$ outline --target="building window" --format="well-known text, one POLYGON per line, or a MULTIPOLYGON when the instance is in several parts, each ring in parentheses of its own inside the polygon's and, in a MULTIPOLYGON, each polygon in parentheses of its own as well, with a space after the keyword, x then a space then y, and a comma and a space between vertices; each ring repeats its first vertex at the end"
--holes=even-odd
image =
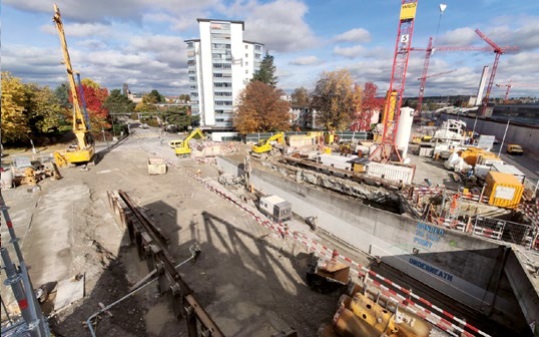
POLYGON ((245 74, 249 74, 249 70, 245 70, 245 74))
POLYGON ((189 81, 196 81, 196 77, 194 76, 189 76, 189 81))
POLYGON ((256 55, 255 53, 255 59, 260 59, 261 58, 261 54, 257 53, 256 55))
POLYGON ((219 69, 231 69, 231 64, 227 63, 213 63, 213 67, 219 69))
POLYGON ((193 42, 187 42, 187 47, 189 48, 193 48, 194 44, 193 46, 193 42))
POLYGON ((190 60, 187 62, 188 66, 192 66, 196 64, 195 60, 190 60))
POLYGON ((189 69, 188 74, 196 74, 196 71, 194 70, 190 70, 189 69))
POLYGON ((262 46, 260 45, 255 45, 255 49, 256 51, 260 51, 262 48, 262 46))
POLYGON ((230 92, 215 92, 214 95, 217 96, 232 96, 232 93, 230 92))
POLYGON ((232 87, 232 84, 230 83, 214 83, 214 87, 224 88, 228 88, 232 87))
POLYGON ((230 36, 229 34, 217 33, 212 33, 211 36, 212 38, 219 39, 225 39, 230 40, 230 36))

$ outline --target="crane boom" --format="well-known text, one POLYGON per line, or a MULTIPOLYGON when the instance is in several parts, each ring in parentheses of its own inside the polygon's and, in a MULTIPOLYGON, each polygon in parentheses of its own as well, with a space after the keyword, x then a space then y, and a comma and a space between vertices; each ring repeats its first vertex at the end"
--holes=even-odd
POLYGON ((53 20, 55 24, 61 44, 64 61, 66 67, 67 77, 70 88, 70 92, 73 102, 73 131, 75 134, 77 141, 77 148, 69 148, 63 156, 67 162, 72 164, 88 162, 92 160, 94 153, 94 141, 92 137, 84 115, 81 110, 81 101, 76 84, 69 54, 62 21, 60 11, 57 5, 54 3, 54 13, 53 20))

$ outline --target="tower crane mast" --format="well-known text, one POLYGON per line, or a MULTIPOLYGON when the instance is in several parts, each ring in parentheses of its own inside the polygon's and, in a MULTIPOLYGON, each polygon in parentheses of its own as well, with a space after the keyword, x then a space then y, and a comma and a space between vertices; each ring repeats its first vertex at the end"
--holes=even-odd
POLYGON ((381 142, 369 158, 372 160, 387 161, 394 159, 400 162, 402 158, 398 151, 396 143, 396 135, 405 86, 408 63, 414 28, 415 18, 418 0, 402 0, 393 61, 390 83, 387 97, 384 108, 384 115, 387 116, 390 111, 394 109, 394 116, 393 121, 386 117, 384 120, 382 137, 381 142), (396 92, 396 99, 392 100, 393 92, 396 92), (396 106, 393 107, 393 101, 396 106))

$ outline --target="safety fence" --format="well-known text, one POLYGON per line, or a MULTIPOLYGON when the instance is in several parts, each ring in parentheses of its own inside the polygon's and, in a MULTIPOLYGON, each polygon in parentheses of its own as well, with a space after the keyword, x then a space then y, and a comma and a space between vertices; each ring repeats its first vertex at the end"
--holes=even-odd
MULTIPOLYGON (((529 249, 539 250, 539 205, 537 201, 535 204, 527 203, 521 203, 519 209, 530 222, 532 224, 525 224, 480 216, 468 217, 468 221, 464 222, 462 217, 457 216, 437 217, 431 215, 428 219, 435 224, 453 230, 470 234, 471 235, 521 245, 529 249)), ((438 195, 448 203, 457 201, 461 199, 484 203, 488 203, 488 197, 476 192, 460 193, 448 192, 439 187, 413 187, 411 194, 411 200, 419 214, 427 213, 422 209, 429 199, 438 195)))
POLYGON ((249 215, 260 225, 274 232, 283 239, 290 238, 295 242, 304 246, 307 252, 311 252, 322 258, 336 258, 349 264, 351 268, 352 276, 366 283, 370 283, 379 288, 384 295, 396 299, 409 310, 422 317, 443 331, 453 336, 458 337, 462 336, 471 337, 480 335, 486 337, 491 336, 468 323, 464 319, 460 318, 422 298, 409 289, 405 288, 373 271, 369 268, 341 254, 337 253, 331 248, 322 244, 315 239, 297 231, 291 231, 286 224, 278 223, 269 220, 254 208, 247 205, 239 199, 203 178, 172 161, 168 160, 169 165, 177 168, 212 191, 249 215))

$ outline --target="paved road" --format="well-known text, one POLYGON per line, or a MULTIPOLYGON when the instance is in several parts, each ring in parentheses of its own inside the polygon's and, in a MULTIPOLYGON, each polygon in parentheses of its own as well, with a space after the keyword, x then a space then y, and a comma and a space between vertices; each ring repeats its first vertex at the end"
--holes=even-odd
MULTIPOLYGON (((529 153, 525 153, 525 154, 521 156, 517 155, 510 155, 503 151, 501 153, 501 158, 507 163, 515 166, 521 170, 526 176, 526 178, 534 184, 536 184, 539 179, 539 158, 529 153)), ((495 145, 491 152, 498 153, 500 145, 495 145)))

